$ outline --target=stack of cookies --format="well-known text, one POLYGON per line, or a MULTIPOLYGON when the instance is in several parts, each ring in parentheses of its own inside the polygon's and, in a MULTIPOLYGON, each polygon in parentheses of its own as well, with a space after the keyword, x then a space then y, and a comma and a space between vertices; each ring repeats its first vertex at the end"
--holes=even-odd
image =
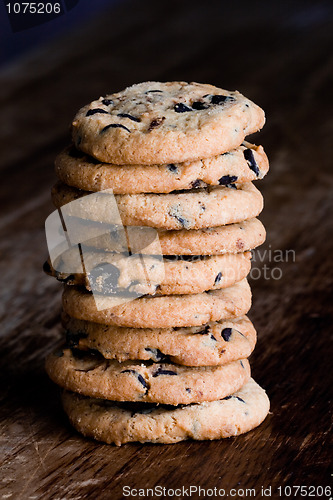
POLYGON ((67 249, 52 255, 44 267, 46 272, 64 282, 62 321, 66 331, 66 345, 47 357, 46 368, 52 380, 63 388, 63 406, 73 426, 86 436, 118 445, 131 441, 169 443, 191 438, 198 440, 223 438, 247 432, 261 423, 269 411, 269 401, 264 391, 250 376, 249 357, 256 343, 256 331, 246 315, 251 305, 251 293, 246 277, 251 269, 251 251, 265 240, 265 229, 257 217, 263 207, 262 195, 252 183, 266 174, 269 167, 263 148, 244 141, 246 136, 259 130, 265 123, 264 113, 258 106, 237 92, 231 92, 209 85, 180 82, 145 82, 99 99, 82 108, 75 117, 72 129, 73 143, 56 158, 56 171, 59 181, 53 188, 52 199, 61 216, 68 244, 67 249))

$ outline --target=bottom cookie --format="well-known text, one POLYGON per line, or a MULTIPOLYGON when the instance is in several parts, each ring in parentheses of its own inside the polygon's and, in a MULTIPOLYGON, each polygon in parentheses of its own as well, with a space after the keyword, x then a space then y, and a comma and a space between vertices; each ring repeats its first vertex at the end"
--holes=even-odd
POLYGON ((109 444, 113 443, 119 446, 128 442, 175 443, 186 439, 203 440, 219 439, 238 435, 247 432, 256 427, 264 420, 269 411, 269 400, 264 390, 251 378, 242 388, 233 394, 221 400, 196 404, 172 406, 141 403, 120 403, 84 397, 70 392, 64 392, 62 399, 64 408, 72 425, 84 435, 109 444))

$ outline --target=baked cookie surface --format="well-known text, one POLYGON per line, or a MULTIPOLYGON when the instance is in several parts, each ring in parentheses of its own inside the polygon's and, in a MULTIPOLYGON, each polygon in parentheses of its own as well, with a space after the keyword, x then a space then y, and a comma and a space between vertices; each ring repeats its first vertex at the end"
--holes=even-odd
POLYGON ((119 164, 148 164, 179 162, 204 158, 223 153, 240 145, 246 136, 259 130, 265 124, 265 116, 262 109, 238 92, 231 92, 206 84, 181 82, 144 82, 127 88, 120 92, 102 97, 79 110, 72 124, 72 137, 77 148, 103 162, 119 164))
POLYGON ((95 222, 73 217, 70 223, 71 239, 83 243, 87 250, 95 248, 101 250, 112 252, 127 252, 147 254, 151 255, 160 254, 171 256, 178 255, 197 255, 199 249, 201 255, 221 255, 227 253, 235 253, 244 252, 255 248, 265 242, 266 232, 264 226, 258 219, 254 218, 238 223, 215 227, 196 230, 170 230, 156 229, 156 233, 152 235, 151 228, 128 226, 119 229, 109 224, 95 222), (158 246, 152 245, 152 241, 157 235, 158 241, 158 246))
POLYGON ((245 433, 258 426, 268 414, 270 403, 265 392, 251 377, 246 384, 236 392, 224 399, 197 404, 173 406, 133 403, 117 403, 103 400, 84 397, 77 394, 66 392, 62 396, 64 409, 74 427, 85 436, 108 443, 113 443, 119 446, 128 442, 175 443, 186 439, 203 440, 209 440, 225 438, 245 433))
POLYGON ((269 165, 267 157, 262 147, 245 142, 241 146, 224 154, 201 160, 189 162, 158 165, 117 165, 113 164, 101 163, 70 146, 57 156, 55 163, 55 171, 58 178, 65 184, 83 190, 96 192, 111 188, 115 194, 160 193, 168 193, 172 191, 204 187, 211 185, 224 185, 236 182, 243 183, 263 178, 268 171, 269 165))
POLYGON ((162 362, 157 363, 138 361, 127 361, 120 363, 114 360, 107 360, 94 352, 86 352, 68 348, 64 348, 51 353, 46 360, 46 370, 50 378, 57 384, 68 390, 82 394, 87 396, 119 401, 136 401, 161 403, 174 405, 216 400, 225 397, 239 389, 250 378, 250 366, 247 359, 231 362, 224 365, 212 366, 189 367, 162 362))
POLYGON ((63 296, 63 308, 66 313, 73 318, 85 320, 106 325, 123 326, 137 328, 161 328, 191 326, 199 326, 209 322, 238 317, 246 314, 251 306, 251 291, 247 280, 243 279, 232 286, 219 290, 213 290, 199 294, 159 296, 154 297, 148 296, 141 297, 121 304, 119 297, 106 296, 89 293, 84 289, 72 286, 65 285, 63 296), (96 296, 98 301, 98 309, 95 300, 96 296))
POLYGON ((115 359, 120 362, 131 360, 139 360, 159 362, 168 360, 173 363, 189 366, 210 366, 223 364, 240 359, 248 358, 254 348, 256 341, 256 332, 251 322, 246 316, 234 319, 210 323, 199 327, 152 329, 142 328, 129 328, 108 326, 72 318, 63 313, 62 322, 66 332, 67 345, 83 350, 97 350, 107 359, 115 359))
POLYGON ((131 293, 135 296, 160 294, 164 295, 201 293, 208 290, 225 288, 232 285, 246 277, 250 271, 251 265, 251 252, 213 256, 170 256, 158 257, 105 252, 89 251, 83 250, 80 256, 75 247, 63 253, 53 266, 49 262, 44 265, 45 271, 59 280, 69 285, 83 285, 87 290, 104 294, 131 293))
POLYGON ((52 188, 52 201, 57 209, 65 205, 69 216, 111 224, 119 224, 120 220, 124 226, 145 226, 170 230, 188 229, 199 229, 241 222, 258 216, 263 208, 263 198, 259 190, 251 183, 215 187, 173 192, 168 194, 149 194, 117 195, 104 191, 93 194, 58 183, 52 188))

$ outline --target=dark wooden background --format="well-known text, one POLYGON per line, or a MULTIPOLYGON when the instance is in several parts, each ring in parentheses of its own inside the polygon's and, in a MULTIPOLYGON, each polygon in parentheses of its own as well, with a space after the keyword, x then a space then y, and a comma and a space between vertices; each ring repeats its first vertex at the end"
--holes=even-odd
POLYGON ((256 488, 258 498, 262 487, 272 486, 272 498, 278 498, 276 487, 287 485, 328 485, 332 477, 330 435, 331 424, 332 348, 333 186, 332 168, 333 98, 333 4, 329 1, 204 1, 123 1, 101 18, 4 70, 0 73, 1 207, 0 230, 1 274, 1 355, 0 359, 1 397, 1 493, 5 499, 121 499, 123 485, 139 488, 161 485, 171 488, 192 485, 226 488, 256 488), (230 90, 237 89, 266 109, 267 124, 255 141, 264 145, 271 162, 271 171, 265 180, 257 183, 265 198, 265 208, 261 218, 267 229, 267 241, 261 250, 294 250, 296 258, 280 263, 264 262, 270 268, 280 266, 282 279, 257 279, 252 281, 254 299, 250 316, 258 330, 258 344, 252 358, 253 376, 267 391, 271 399, 271 413, 261 427, 244 436, 216 442, 185 442, 175 445, 128 444, 120 448, 99 444, 80 436, 70 427, 61 409, 57 388, 48 380, 43 368, 43 360, 61 336, 59 321, 61 286, 52 279, 43 275, 41 268, 47 253, 44 235, 44 220, 53 209, 49 199, 49 191, 54 179, 52 163, 56 154, 69 141, 69 122, 78 108, 92 99, 134 83, 151 79, 209 82, 230 90))

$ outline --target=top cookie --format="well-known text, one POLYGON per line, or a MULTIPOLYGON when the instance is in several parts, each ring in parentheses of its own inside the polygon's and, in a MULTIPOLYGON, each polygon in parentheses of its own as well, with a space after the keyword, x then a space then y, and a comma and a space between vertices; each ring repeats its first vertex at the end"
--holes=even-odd
POLYGON ((79 110, 72 124, 72 137, 77 148, 103 162, 119 164, 148 164, 180 162, 204 158, 223 153, 240 145, 246 136, 259 130, 265 123, 264 111, 237 91, 231 92, 206 84, 179 82, 144 82, 127 88, 120 92, 102 97, 79 110))

